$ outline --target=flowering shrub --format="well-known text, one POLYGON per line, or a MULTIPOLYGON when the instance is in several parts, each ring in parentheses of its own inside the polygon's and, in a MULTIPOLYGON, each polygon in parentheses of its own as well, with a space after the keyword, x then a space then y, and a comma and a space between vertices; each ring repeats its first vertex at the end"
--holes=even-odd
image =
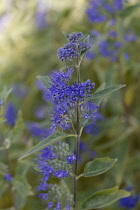
POLYGON ((74 1, 65 1, 27 0, 16 0, 12 1, 3 1, 0 5, 0 106, 0 210, 28 210, 59 209, 64 210, 99 209, 117 210, 124 209, 138 210, 140 204, 138 183, 139 161, 139 46, 139 1, 109 0, 74 1), (70 31, 70 33, 62 32, 60 30, 70 31), (125 190, 120 190, 119 186, 125 190))
MULTIPOLYGON (((84 36, 81 32, 76 33, 66 34, 68 43, 58 50, 58 58, 63 61, 69 60, 73 65, 73 68, 65 66, 66 71, 54 71, 48 76, 37 76, 44 86, 43 91, 47 96, 53 106, 50 111, 51 127, 54 133, 48 137, 43 139, 40 143, 36 145, 24 154, 20 159, 21 159, 29 155, 42 149, 36 158, 37 167, 42 176, 37 191, 43 191, 39 195, 39 197, 47 202, 47 209, 77 209, 77 182, 78 178, 82 177, 94 176, 94 172, 97 175, 104 172, 114 165, 117 159, 103 158, 94 160, 86 164, 83 174, 79 175, 77 174, 80 145, 80 140, 84 126, 90 124, 93 119, 100 116, 97 112, 98 106, 94 102, 94 96, 97 98, 123 87, 124 85, 113 86, 93 94, 91 92, 95 85, 88 80, 85 82, 81 82, 80 75, 80 65, 89 47, 89 36, 84 36), (73 193, 68 193, 61 192, 61 188, 58 184, 52 185, 49 182, 50 178, 67 179, 70 175, 73 180, 73 193), (74 136, 76 137, 75 155, 69 149, 69 144, 59 142, 64 138, 74 136), (77 81, 73 83, 70 82, 74 70, 77 70, 77 81), (97 168, 99 167, 104 167, 99 174, 93 166, 95 164, 97 168), (63 133, 63 130, 68 130, 70 134, 63 133), (55 132, 61 128, 62 132, 57 133, 55 132), (63 202, 61 202, 61 195, 63 198, 63 202), (74 131, 74 135, 70 133, 74 131), (73 163, 75 167, 72 167, 73 163)), ((100 193, 104 193, 107 192, 107 196, 110 196, 109 203, 104 203, 104 199, 100 202, 96 204, 98 208, 101 206, 105 206, 122 197, 126 197, 130 194, 119 189, 115 187, 115 188, 97 192, 97 195, 100 199, 100 193), (115 193, 115 197, 112 198, 112 193, 115 193)), ((83 203, 83 208, 94 208, 94 197, 95 193, 83 203)))

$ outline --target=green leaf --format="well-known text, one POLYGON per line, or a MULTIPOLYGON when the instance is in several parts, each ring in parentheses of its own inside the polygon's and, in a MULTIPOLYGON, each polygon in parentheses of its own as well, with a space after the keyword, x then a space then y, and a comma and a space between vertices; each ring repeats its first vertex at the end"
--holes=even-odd
POLYGON ((133 12, 136 11, 137 8, 140 7, 140 4, 136 4, 136 5, 129 6, 127 7, 119 13, 119 16, 122 18, 124 18, 128 16, 133 12))
POLYGON ((25 177, 21 177, 18 179, 13 178, 12 180, 12 184, 16 190, 18 194, 19 194, 24 197, 28 196, 26 195, 31 195, 34 193, 31 191, 31 187, 28 183, 25 177))
MULTIPOLYGON (((95 93, 99 92, 105 89, 105 85, 107 84, 103 83, 102 83, 100 87, 95 91, 95 93)), ((102 99, 103 98, 99 98, 94 101, 97 106, 100 106, 102 99)))
POLYGON ((20 160, 38 151, 39 151, 44 148, 58 141, 71 136, 76 136, 73 134, 59 133, 55 133, 57 134, 54 134, 46 138, 40 142, 38 144, 34 146, 29 150, 22 156, 18 159, 20 160))
POLYGON ((3 99, 1 100, 6 101, 7 97, 8 97, 12 90, 12 87, 11 89, 7 89, 7 87, 3 87, 5 88, 0 92, 0 99, 3 99))
POLYGON ((47 86, 50 85, 51 81, 49 77, 50 76, 43 76, 39 75, 38 74, 37 79, 42 82, 42 83, 45 88, 49 87, 47 86))
POLYGON ((122 198, 130 196, 130 193, 126 191, 122 190, 120 190, 119 191, 118 186, 108 189, 100 191, 97 192, 92 195, 84 201, 83 206, 82 204, 83 209, 95 209, 93 208, 97 209, 105 207, 113 203, 121 198, 122 198))
POLYGON ((88 34, 86 34, 82 39, 81 41, 87 43, 88 44, 89 43, 90 35, 88 34))
POLYGON ((70 35, 66 32, 62 31, 62 34, 65 36, 66 40, 69 36, 70 35))
POLYGON ((113 168, 113 166, 117 160, 118 159, 112 159, 108 157, 103 157, 105 158, 99 158, 94 160, 87 163, 84 169, 84 171, 83 176, 85 177, 89 177, 99 175, 105 172, 111 168, 112 166, 113 168))
POLYGON ((95 93, 96 94, 92 94, 89 98, 88 96, 85 101, 92 101, 93 100, 104 96, 118 90, 121 88, 125 87, 127 85, 123 84, 119 84, 121 85, 114 85, 107 88, 105 88, 105 89, 95 93))

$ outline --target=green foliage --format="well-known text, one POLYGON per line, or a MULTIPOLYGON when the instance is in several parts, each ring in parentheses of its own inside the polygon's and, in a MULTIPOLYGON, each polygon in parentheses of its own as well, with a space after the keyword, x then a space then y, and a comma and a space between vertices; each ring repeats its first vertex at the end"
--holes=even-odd
POLYGON ((55 133, 57 134, 54 134, 44 139, 36 145, 34 146, 23 155, 18 159, 20 160, 40 150, 56 142, 64 139, 68 137, 75 136, 74 134, 59 133, 55 133))
POLYGON ((37 76, 37 78, 41 83, 42 81, 43 86, 46 88, 47 88, 51 81, 50 80, 49 76, 39 76, 41 75, 37 76))
POLYGON ((8 89, 7 87, 4 87, 0 93, 0 99, 1 99, 5 102, 12 90, 12 88, 8 89))
POLYGON ((107 157, 103 157, 105 158, 99 158, 89 162, 85 165, 83 176, 83 177, 87 177, 96 176, 101 174, 105 172, 111 168, 112 166, 113 168, 113 166, 117 160, 118 159, 111 159, 107 157))
POLYGON ((121 18, 125 18, 129 16, 130 15, 132 14, 130 13, 136 12, 136 8, 137 10, 140 6, 140 4, 136 4, 136 5, 129 6, 124 9, 124 10, 119 13, 119 15, 121 18))
POLYGON ((126 191, 122 190, 120 190, 119 191, 118 186, 108 189, 100 191, 97 192, 92 195, 84 201, 83 206, 82 204, 83 209, 99 209, 107 206, 120 199, 121 198, 127 197, 130 196, 130 193, 126 191))
POLYGON ((90 100, 91 101, 101 97, 105 97, 104 96, 118 90, 126 86, 127 85, 121 84, 123 85, 119 84, 121 85, 114 85, 110 87, 104 89, 91 95, 91 96, 87 98, 88 99, 84 101, 89 101, 90 100))

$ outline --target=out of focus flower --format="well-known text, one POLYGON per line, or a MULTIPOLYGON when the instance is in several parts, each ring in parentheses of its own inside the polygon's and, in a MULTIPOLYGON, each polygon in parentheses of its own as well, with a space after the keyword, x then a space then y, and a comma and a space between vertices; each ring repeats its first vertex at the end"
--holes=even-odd
POLYGON ((42 29, 46 28, 47 24, 48 26, 47 21, 47 6, 46 1, 42 0, 38 0, 40 1, 37 1, 37 9, 35 18, 36 22, 36 26, 38 30, 42 30, 42 29))
POLYGON ((10 15, 6 13, 1 16, 0 17, 0 32, 2 32, 6 27, 10 21, 10 15))
MULTIPOLYGON (((136 194, 138 195, 132 195, 128 197, 122 198, 119 200, 119 207, 121 207, 127 209, 132 209, 136 208, 137 205, 140 200, 140 194, 136 194)), ((132 192, 134 188, 132 187, 134 186, 129 186, 124 189, 131 192, 132 192)))
POLYGON ((4 179, 10 182, 12 179, 12 178, 11 174, 7 173, 4 175, 4 179))
POLYGON ((6 105, 5 110, 4 116, 6 120, 6 123, 11 126, 14 126, 17 114, 17 111, 15 107, 12 103, 10 103, 6 105))
POLYGON ((25 97, 28 91, 27 87, 25 85, 21 84, 13 84, 12 86, 13 92, 15 95, 21 99, 25 97))
POLYGON ((120 207, 127 209, 131 209, 135 208, 140 199, 140 195, 134 195, 124 198, 120 199, 119 206, 120 207))
POLYGON ((133 34, 125 34, 124 36, 124 40, 127 42, 135 42, 137 40, 137 36, 133 34))
POLYGON ((29 130, 32 134, 33 136, 40 137, 38 136, 42 137, 46 137, 45 138, 53 134, 53 132, 50 128, 48 129, 47 129, 40 127, 38 123, 32 122, 33 123, 28 123, 28 125, 27 125, 29 130))

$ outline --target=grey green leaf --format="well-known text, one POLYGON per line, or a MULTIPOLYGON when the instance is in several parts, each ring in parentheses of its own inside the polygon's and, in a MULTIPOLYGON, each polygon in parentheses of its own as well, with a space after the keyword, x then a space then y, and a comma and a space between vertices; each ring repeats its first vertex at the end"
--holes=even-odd
POLYGON ((127 191, 123 190, 119 190, 118 187, 118 186, 114 187, 109 189, 107 189, 100 191, 99 191, 95 193, 85 200, 82 206, 84 210, 85 209, 99 209, 107 206, 122 198, 130 196, 130 193, 127 191))
POLYGON ((38 151, 39 151, 44 148, 58 141, 71 136, 75 136, 75 134, 58 133, 57 133, 55 134, 54 134, 48 137, 41 141, 36 145, 34 146, 23 155, 18 159, 20 160, 38 151))
POLYGON ((93 94, 89 97, 86 98, 85 101, 91 101, 97 99, 101 97, 105 97, 104 96, 118 90, 126 86, 125 84, 121 84, 119 85, 114 85, 107 88, 105 88, 105 89, 95 93, 96 94, 93 94))
POLYGON ((85 177, 89 177, 99 175, 105 172, 111 168, 112 166, 113 168, 113 166, 117 160, 118 159, 112 159, 108 157, 103 157, 105 158, 99 158, 94 160, 87 163, 84 169, 84 171, 83 176, 85 177))

